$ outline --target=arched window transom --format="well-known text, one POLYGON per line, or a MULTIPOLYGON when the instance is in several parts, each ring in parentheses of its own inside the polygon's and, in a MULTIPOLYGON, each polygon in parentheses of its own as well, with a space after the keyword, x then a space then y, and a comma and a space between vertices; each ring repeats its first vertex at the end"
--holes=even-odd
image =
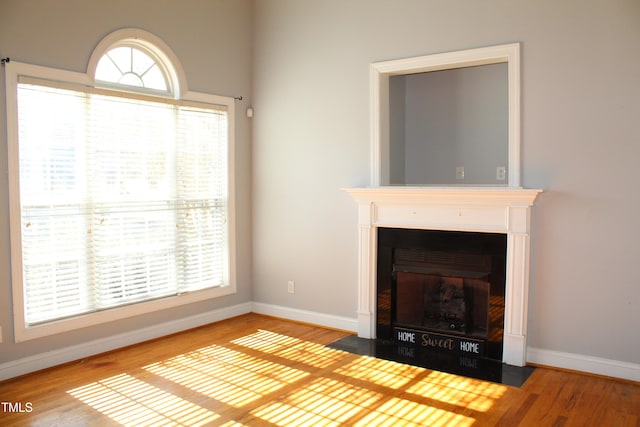
POLYGON ((119 46, 110 50, 102 56, 97 65, 95 78, 99 81, 128 86, 157 90, 165 92, 169 92, 168 80, 157 60, 147 53, 137 48, 126 46, 119 46))

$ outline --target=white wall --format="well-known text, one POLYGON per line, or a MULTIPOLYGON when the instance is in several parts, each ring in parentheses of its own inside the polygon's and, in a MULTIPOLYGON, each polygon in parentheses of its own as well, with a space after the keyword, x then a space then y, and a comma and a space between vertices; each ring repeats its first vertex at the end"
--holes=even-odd
MULTIPOLYGON (((0 56, 21 62, 85 72, 90 54, 101 39, 114 30, 125 27, 135 27, 151 32, 167 43, 180 60, 186 74, 189 89, 223 95, 242 95, 251 99, 251 1, 199 0, 174 1, 170 0, 114 0, 104 1, 64 0, 0 0, 0 56)), ((187 318, 208 318, 205 314, 217 309, 251 301, 250 168, 250 122, 243 114, 246 103, 239 103, 236 130, 237 237, 238 291, 236 295, 176 308, 159 313, 135 317, 51 337, 13 344, 12 321, 8 204, 6 120, 4 70, 0 69, 0 321, 4 340, 0 345, 0 368, 32 356, 79 346, 93 341, 126 334, 133 342, 137 338, 130 331, 164 325, 182 325, 187 318)))
POLYGON ((533 224, 529 343, 534 348, 640 364, 640 345, 637 339, 640 322, 640 280, 637 273, 640 198, 635 171, 640 154, 640 54, 640 3, 634 0, 582 0, 521 2, 456 0, 450 1, 322 0, 256 0, 254 44, 254 254, 254 301, 350 317, 356 317, 357 251, 357 208, 340 188, 369 185, 369 64, 373 62, 513 42, 522 42, 522 180, 524 187, 546 189, 535 206, 533 224), (287 294, 286 281, 296 280, 297 294, 287 294))

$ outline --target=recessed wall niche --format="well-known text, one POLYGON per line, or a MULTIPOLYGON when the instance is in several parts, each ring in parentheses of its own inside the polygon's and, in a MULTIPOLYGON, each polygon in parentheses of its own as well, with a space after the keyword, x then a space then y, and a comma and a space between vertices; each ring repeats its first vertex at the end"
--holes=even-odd
POLYGON ((372 112, 372 185, 429 186, 472 186, 519 187, 520 140, 519 109, 519 44, 510 44, 375 63, 371 66, 372 112))

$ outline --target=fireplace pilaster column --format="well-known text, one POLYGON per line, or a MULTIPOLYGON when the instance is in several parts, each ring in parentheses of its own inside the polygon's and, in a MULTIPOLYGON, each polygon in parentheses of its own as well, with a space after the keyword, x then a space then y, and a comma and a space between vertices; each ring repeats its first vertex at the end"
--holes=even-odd
POLYGON ((526 207, 507 207, 508 218, 507 225, 508 229, 507 240, 507 260, 504 328, 503 361, 508 364, 523 367, 526 363, 528 304, 529 277, 530 217, 530 209, 526 207))
POLYGON ((358 337, 369 339, 376 338, 375 332, 376 328, 376 289, 370 285, 376 282, 377 244, 377 230, 373 223, 373 213, 374 207, 373 203, 367 202, 359 203, 359 270, 358 274, 359 280, 358 305, 358 337))

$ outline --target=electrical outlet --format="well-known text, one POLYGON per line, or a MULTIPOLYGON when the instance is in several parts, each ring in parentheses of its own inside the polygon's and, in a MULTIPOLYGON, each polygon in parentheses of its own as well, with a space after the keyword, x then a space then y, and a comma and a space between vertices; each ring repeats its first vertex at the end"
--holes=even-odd
POLYGON ((292 280, 291 280, 287 282, 288 288, 288 293, 294 294, 295 292, 295 282, 292 280))
POLYGON ((500 180, 501 181, 506 179, 506 167, 502 166, 498 166, 496 169, 496 180, 500 180))
POLYGON ((457 166, 455 170, 456 172, 456 179, 460 180, 464 179, 465 174, 464 173, 464 166, 457 166))

